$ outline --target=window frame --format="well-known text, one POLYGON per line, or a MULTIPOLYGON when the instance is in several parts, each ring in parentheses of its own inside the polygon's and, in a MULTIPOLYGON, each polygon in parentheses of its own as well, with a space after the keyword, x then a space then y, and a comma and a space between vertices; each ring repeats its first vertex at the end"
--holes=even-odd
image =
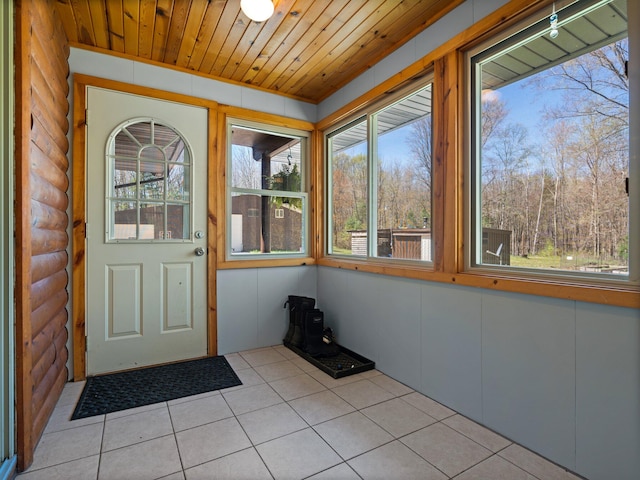
MULTIPOLYGON (((639 222, 636 217, 640 217, 640 196, 638 192, 638 181, 632 187, 634 175, 638 176, 639 145, 637 139, 634 141, 633 129, 640 127, 637 121, 638 115, 633 113, 633 96, 640 95, 640 86, 634 85, 629 72, 629 153, 628 165, 629 179, 629 274, 619 276, 594 272, 576 272, 560 270, 528 268, 476 263, 477 254, 481 249, 481 239, 478 228, 481 189, 480 182, 480 160, 476 154, 478 141, 479 108, 474 103, 474 89, 481 88, 476 84, 480 81, 475 75, 480 63, 473 60, 487 52, 492 52, 490 56, 501 50, 499 44, 506 43, 502 49, 507 50, 522 39, 515 39, 538 23, 544 23, 551 13, 548 8, 542 8, 468 49, 464 53, 464 91, 465 95, 464 122, 465 141, 464 146, 464 172, 465 184, 464 223, 466 227, 464 258, 464 271, 474 275, 553 284, 567 284, 592 288, 595 287, 633 289, 640 285, 640 255, 630 247, 640 244, 639 222)), ((575 15, 604 2, 600 0, 592 0, 579 9, 577 1, 565 1, 556 3, 556 11, 568 6, 575 15)), ((630 20, 632 14, 627 9, 627 16, 630 20)), ((533 32, 525 38, 534 36, 533 32)), ((630 52, 633 47, 629 41, 630 52)), ((627 39, 630 32, 627 27, 627 39)), ((546 31, 547 27, 540 30, 546 31)))
POLYGON ((116 126, 109 135, 105 147, 104 165, 105 171, 105 206, 104 216, 105 220, 104 241, 108 244, 179 243, 193 243, 195 213, 193 207, 193 188, 194 184, 193 153, 191 145, 183 134, 176 128, 164 120, 153 117, 136 117, 125 121, 116 126), (115 154, 115 147, 118 135, 128 127, 142 123, 149 123, 154 127, 159 125, 173 131, 184 145, 184 149, 188 155, 188 163, 172 162, 165 158, 161 160, 149 160, 149 163, 166 167, 170 165, 187 165, 189 173, 182 177, 189 182, 188 200, 167 200, 167 193, 166 188, 167 180, 163 176, 163 198, 146 200, 140 196, 140 164, 145 160, 140 157, 140 150, 149 147, 161 149, 154 143, 144 145, 139 149, 136 159, 136 198, 117 197, 113 196, 115 165, 117 158, 115 154), (140 210, 145 203, 163 207, 163 225, 167 227, 168 217, 168 208, 171 204, 189 208, 188 212, 182 216, 189 221, 187 230, 183 227, 184 238, 156 238, 150 239, 140 238, 140 210), (136 204, 136 238, 119 238, 112 236, 115 228, 115 218, 114 203, 119 202, 130 202, 136 204))
MULTIPOLYGON (((433 187, 434 267, 431 271, 422 266, 389 264, 372 259, 342 258, 327 255, 325 247, 327 233, 322 211, 326 206, 326 190, 318 189, 320 195, 316 202, 317 244, 317 265, 325 267, 466 287, 478 288, 497 293, 505 292, 631 308, 640 308, 640 286, 636 284, 610 284, 579 281, 575 279, 525 277, 503 272, 470 271, 466 262, 469 230, 468 185, 468 118, 466 107, 469 101, 466 85, 465 52, 488 39, 498 37, 533 15, 548 15, 552 3, 533 4, 528 0, 512 0, 424 54, 421 58, 318 121, 317 159, 326 162, 326 149, 323 134, 379 101, 388 94, 433 71, 433 140, 434 150, 433 187)), ((640 205, 640 165, 637 160, 630 165, 630 196, 636 207, 640 205)), ((635 119, 635 124, 640 123, 640 94, 631 99, 630 117, 635 119)), ((640 4, 629 2, 628 9, 629 22, 640 20, 640 4)), ((640 32, 629 31, 629 43, 640 51, 640 32)), ((630 81, 640 83, 640 64, 629 69, 630 81)), ((326 185, 326 163, 318 170, 320 188, 326 185)), ((636 155, 640 146, 640 132, 635 132, 630 141, 636 145, 636 155)), ((639 248, 630 244, 630 258, 640 255, 639 248)), ((632 228, 640 238, 640 222, 635 221, 632 228)))
MULTIPOLYGON (((350 115, 331 125, 322 131, 324 164, 323 171, 325 178, 324 186, 326 194, 323 205, 325 213, 323 221, 326 227, 323 242, 323 256, 337 261, 360 262, 372 265, 380 264, 412 269, 432 271, 434 267, 435 247, 436 242, 431 242, 430 260, 421 260, 378 256, 372 252, 377 252, 378 232, 377 204, 378 194, 378 171, 377 166, 378 142, 377 121, 380 113, 425 89, 430 86, 432 103, 430 114, 433 122, 434 114, 434 92, 435 74, 430 68, 426 73, 411 81, 382 98, 378 98, 369 104, 358 109, 350 115), (367 193, 367 220, 366 224, 367 234, 367 255, 361 255, 334 253, 331 235, 333 228, 332 204, 333 196, 331 158, 331 138, 364 121, 366 124, 367 193), (369 232, 377 232, 371 236, 369 232)), ((431 219, 435 218, 434 205, 433 166, 432 164, 431 209, 431 219)), ((431 131, 431 144, 434 145, 434 130, 431 131)))
POLYGON ((222 189, 223 201, 220 202, 222 209, 221 213, 224 219, 223 248, 218 249, 218 268, 251 268, 257 266, 281 266, 314 263, 313 254, 313 245, 311 241, 312 223, 312 178, 311 171, 313 163, 311 157, 313 131, 305 122, 280 119, 280 117, 256 113, 245 115, 243 109, 230 108, 227 115, 221 115, 219 127, 223 132, 224 145, 221 151, 220 164, 225 180, 222 189), (274 197, 300 198, 303 205, 302 214, 302 252, 282 253, 259 253, 233 254, 232 249, 232 198, 234 194, 251 194, 274 197), (300 169, 301 173, 301 192, 277 190, 250 189, 232 186, 232 164, 233 160, 232 149, 231 130, 234 126, 263 132, 285 137, 292 136, 302 140, 300 169))

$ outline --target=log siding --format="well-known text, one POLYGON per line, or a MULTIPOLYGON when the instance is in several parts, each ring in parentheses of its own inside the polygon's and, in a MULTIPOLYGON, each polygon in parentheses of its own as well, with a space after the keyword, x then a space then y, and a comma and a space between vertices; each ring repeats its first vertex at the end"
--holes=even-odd
POLYGON ((23 471, 31 464, 35 448, 68 377, 66 365, 68 354, 66 346, 68 335, 67 328, 68 276, 67 271, 69 238, 67 232, 69 221, 67 213, 69 182, 67 176, 69 143, 67 138, 69 103, 68 68, 69 46, 53 0, 18 0, 16 4, 16 85, 20 86, 16 93, 16 222, 16 373, 18 470, 23 471))

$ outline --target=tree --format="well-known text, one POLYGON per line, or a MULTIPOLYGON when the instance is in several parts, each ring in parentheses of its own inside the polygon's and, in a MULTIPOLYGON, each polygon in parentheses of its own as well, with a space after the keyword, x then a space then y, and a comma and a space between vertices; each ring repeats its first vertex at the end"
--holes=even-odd
POLYGON ((232 183, 234 187, 252 189, 261 189, 261 167, 260 162, 255 161, 252 156, 250 148, 236 145, 232 146, 232 183))
MULTIPOLYGON (((519 239, 520 247, 512 249, 513 253, 523 253, 524 246, 528 241, 528 228, 527 215, 529 203, 526 197, 526 173, 527 161, 532 152, 531 148, 528 143, 527 129, 522 125, 517 123, 509 123, 503 125, 492 132, 492 140, 486 142, 482 157, 483 161, 482 174, 482 216, 489 227, 503 229, 512 230, 514 239, 519 239)), ((519 245, 514 241, 514 246, 519 245)))
POLYGON ((415 166, 415 171, 419 179, 430 193, 431 189, 432 163, 432 116, 428 115, 417 120, 410 125, 411 133, 408 142, 415 166))
POLYGON ((499 93, 489 90, 483 90, 481 100, 481 146, 484 147, 487 142, 492 138, 493 134, 503 123, 509 112, 504 101, 500 97, 499 93))
POLYGON ((574 224, 571 228, 575 235, 574 245, 580 249, 588 249, 596 259, 621 258, 619 244, 627 238, 629 205, 623 186, 628 170, 629 86, 624 67, 629 58, 628 40, 624 39, 575 58, 534 77, 530 82, 545 91, 554 90, 561 94, 561 100, 545 109, 545 119, 552 125, 558 125, 558 131, 572 130, 571 140, 568 144, 565 136, 552 136, 553 144, 563 152, 571 152, 572 160, 562 161, 562 166, 572 163, 572 172, 575 176, 570 184, 563 178, 563 186, 574 186, 564 199, 572 198, 574 224))
POLYGON ((362 154, 350 155, 343 153, 338 153, 332 157, 332 189, 333 193, 332 202, 333 247, 350 249, 350 235, 348 230, 352 230, 365 228, 367 224, 367 163, 366 156, 362 154))

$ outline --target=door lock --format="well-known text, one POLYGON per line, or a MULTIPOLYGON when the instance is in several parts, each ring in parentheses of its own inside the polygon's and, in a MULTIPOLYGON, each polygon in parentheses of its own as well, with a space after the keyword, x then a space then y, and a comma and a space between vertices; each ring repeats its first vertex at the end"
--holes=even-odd
POLYGON ((194 235, 196 239, 200 239, 204 238, 204 232, 200 230, 196 231, 195 231, 194 235))
POLYGON ((203 256, 205 253, 204 249, 201 247, 197 247, 195 250, 195 255, 198 256, 203 256))

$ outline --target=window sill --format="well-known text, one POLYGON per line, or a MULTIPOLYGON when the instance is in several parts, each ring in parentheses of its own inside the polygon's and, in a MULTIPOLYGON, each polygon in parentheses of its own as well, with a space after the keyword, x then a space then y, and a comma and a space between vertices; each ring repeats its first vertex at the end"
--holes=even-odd
POLYGON ((329 257, 323 257, 316 262, 317 265, 405 278, 474 287, 490 290, 533 295, 577 301, 632 308, 640 308, 640 285, 599 284, 584 281, 548 278, 540 279, 525 278, 501 273, 473 272, 451 273, 436 272, 425 266, 389 264, 387 262, 329 257))
POLYGON ((283 267, 313 265, 317 262, 313 257, 278 258, 262 258, 240 258, 232 260, 219 261, 216 266, 217 270, 233 269, 256 268, 283 267))

